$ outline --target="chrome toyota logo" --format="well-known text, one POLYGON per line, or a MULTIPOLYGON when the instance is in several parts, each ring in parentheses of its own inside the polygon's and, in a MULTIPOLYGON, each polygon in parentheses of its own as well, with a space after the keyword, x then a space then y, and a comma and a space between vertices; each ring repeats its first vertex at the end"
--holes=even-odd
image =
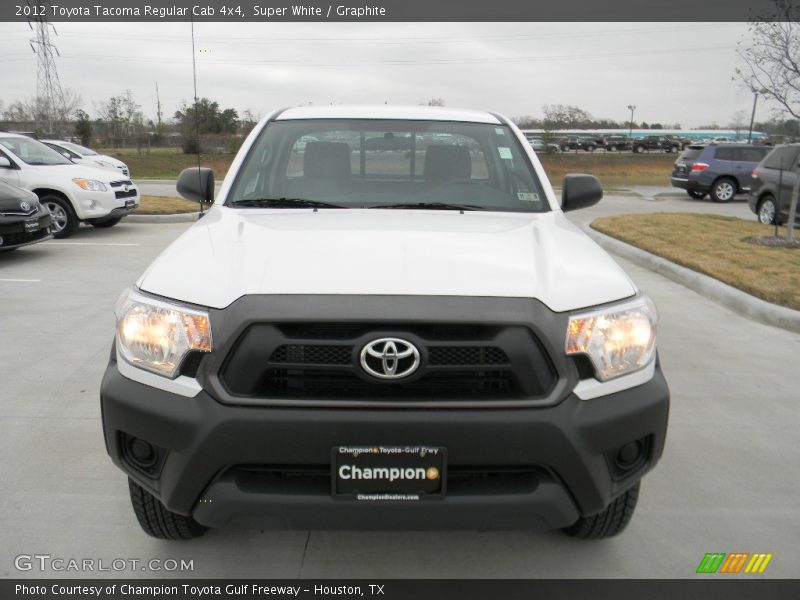
POLYGON ((31 205, 26 201, 22 201, 20 204, 20 208, 23 212, 27 212, 31 209, 31 205))
POLYGON ((416 371, 420 364, 420 355, 418 349, 411 343, 405 340, 397 338, 380 338, 367 343, 360 352, 360 362, 362 369, 372 376, 383 379, 398 379, 406 377, 416 371))

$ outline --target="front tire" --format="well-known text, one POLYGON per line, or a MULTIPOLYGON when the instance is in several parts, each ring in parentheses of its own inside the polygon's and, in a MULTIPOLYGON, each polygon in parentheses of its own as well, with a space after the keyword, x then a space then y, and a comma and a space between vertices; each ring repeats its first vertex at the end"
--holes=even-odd
POLYGON ((714 184, 711 189, 710 194, 711 199, 716 202, 725 203, 730 202, 734 197, 737 190, 737 186, 735 181, 729 178, 719 178, 714 184))
POLYGON ((757 209, 757 218, 760 223, 769 225, 773 225, 776 223, 777 213, 777 206, 774 197, 767 195, 759 202, 757 209))
POLYGON ((636 146, 635 151, 637 153, 643 153, 645 150, 644 146, 640 145, 638 146, 636 146))
POLYGON ((76 231, 79 225, 79 221, 69 201, 59 196, 51 195, 45 195, 40 198, 40 203, 46 207, 51 215, 51 230, 55 238, 60 239, 69 237, 76 231))
POLYGON ((168 510, 158 499, 133 481, 129 479, 129 491, 133 510, 142 529, 150 536, 162 539, 185 540, 201 537, 208 529, 199 524, 190 516, 181 515, 168 510))
POLYGON ((604 511, 593 515, 582 517, 573 525, 562 530, 566 535, 581 539, 597 539, 610 537, 621 533, 626 527, 633 516, 639 495, 640 483, 638 482, 609 504, 604 511))

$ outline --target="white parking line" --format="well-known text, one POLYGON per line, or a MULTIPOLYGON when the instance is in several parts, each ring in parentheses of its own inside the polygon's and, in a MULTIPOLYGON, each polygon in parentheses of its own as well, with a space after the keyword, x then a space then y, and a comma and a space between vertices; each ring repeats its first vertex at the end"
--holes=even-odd
POLYGON ((130 247, 141 246, 137 243, 111 243, 89 242, 65 242, 49 241, 44 244, 53 245, 64 245, 87 246, 109 246, 130 247))
POLYGON ((0 278, 0 283, 11 282, 27 282, 31 283, 35 282, 39 282, 43 281, 40 279, 4 279, 0 278))

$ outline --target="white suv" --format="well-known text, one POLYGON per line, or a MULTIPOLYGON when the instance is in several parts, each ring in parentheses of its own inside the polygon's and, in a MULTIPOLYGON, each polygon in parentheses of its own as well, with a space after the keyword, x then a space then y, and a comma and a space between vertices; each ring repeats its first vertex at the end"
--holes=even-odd
POLYGON ((52 215, 52 232, 57 239, 70 236, 82 221, 98 227, 111 227, 117 224, 121 218, 140 205, 139 192, 130 180, 120 174, 97 166, 77 165, 43 143, 22 135, 0 132, 0 180, 36 193, 52 215))
POLYGON ((99 153, 89 148, 70 142, 59 140, 44 139, 39 141, 52 148, 76 164, 83 164, 116 170, 126 177, 130 177, 130 171, 127 164, 113 157, 99 153))

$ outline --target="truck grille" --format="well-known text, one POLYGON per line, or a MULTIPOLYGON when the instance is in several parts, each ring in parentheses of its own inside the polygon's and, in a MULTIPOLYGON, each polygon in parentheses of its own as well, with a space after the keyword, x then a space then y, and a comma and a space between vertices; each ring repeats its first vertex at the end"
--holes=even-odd
POLYGON ((220 371, 220 380, 230 395, 249 398, 281 399, 448 400, 525 399, 544 397, 556 382, 556 373, 542 345, 529 328, 522 326, 507 326, 378 324, 258 324, 250 326, 235 343, 220 371), (365 344, 382 337, 393 337, 407 340, 418 348, 421 356, 419 369, 406 379, 387 381, 373 378, 361 368, 360 353, 365 344))

